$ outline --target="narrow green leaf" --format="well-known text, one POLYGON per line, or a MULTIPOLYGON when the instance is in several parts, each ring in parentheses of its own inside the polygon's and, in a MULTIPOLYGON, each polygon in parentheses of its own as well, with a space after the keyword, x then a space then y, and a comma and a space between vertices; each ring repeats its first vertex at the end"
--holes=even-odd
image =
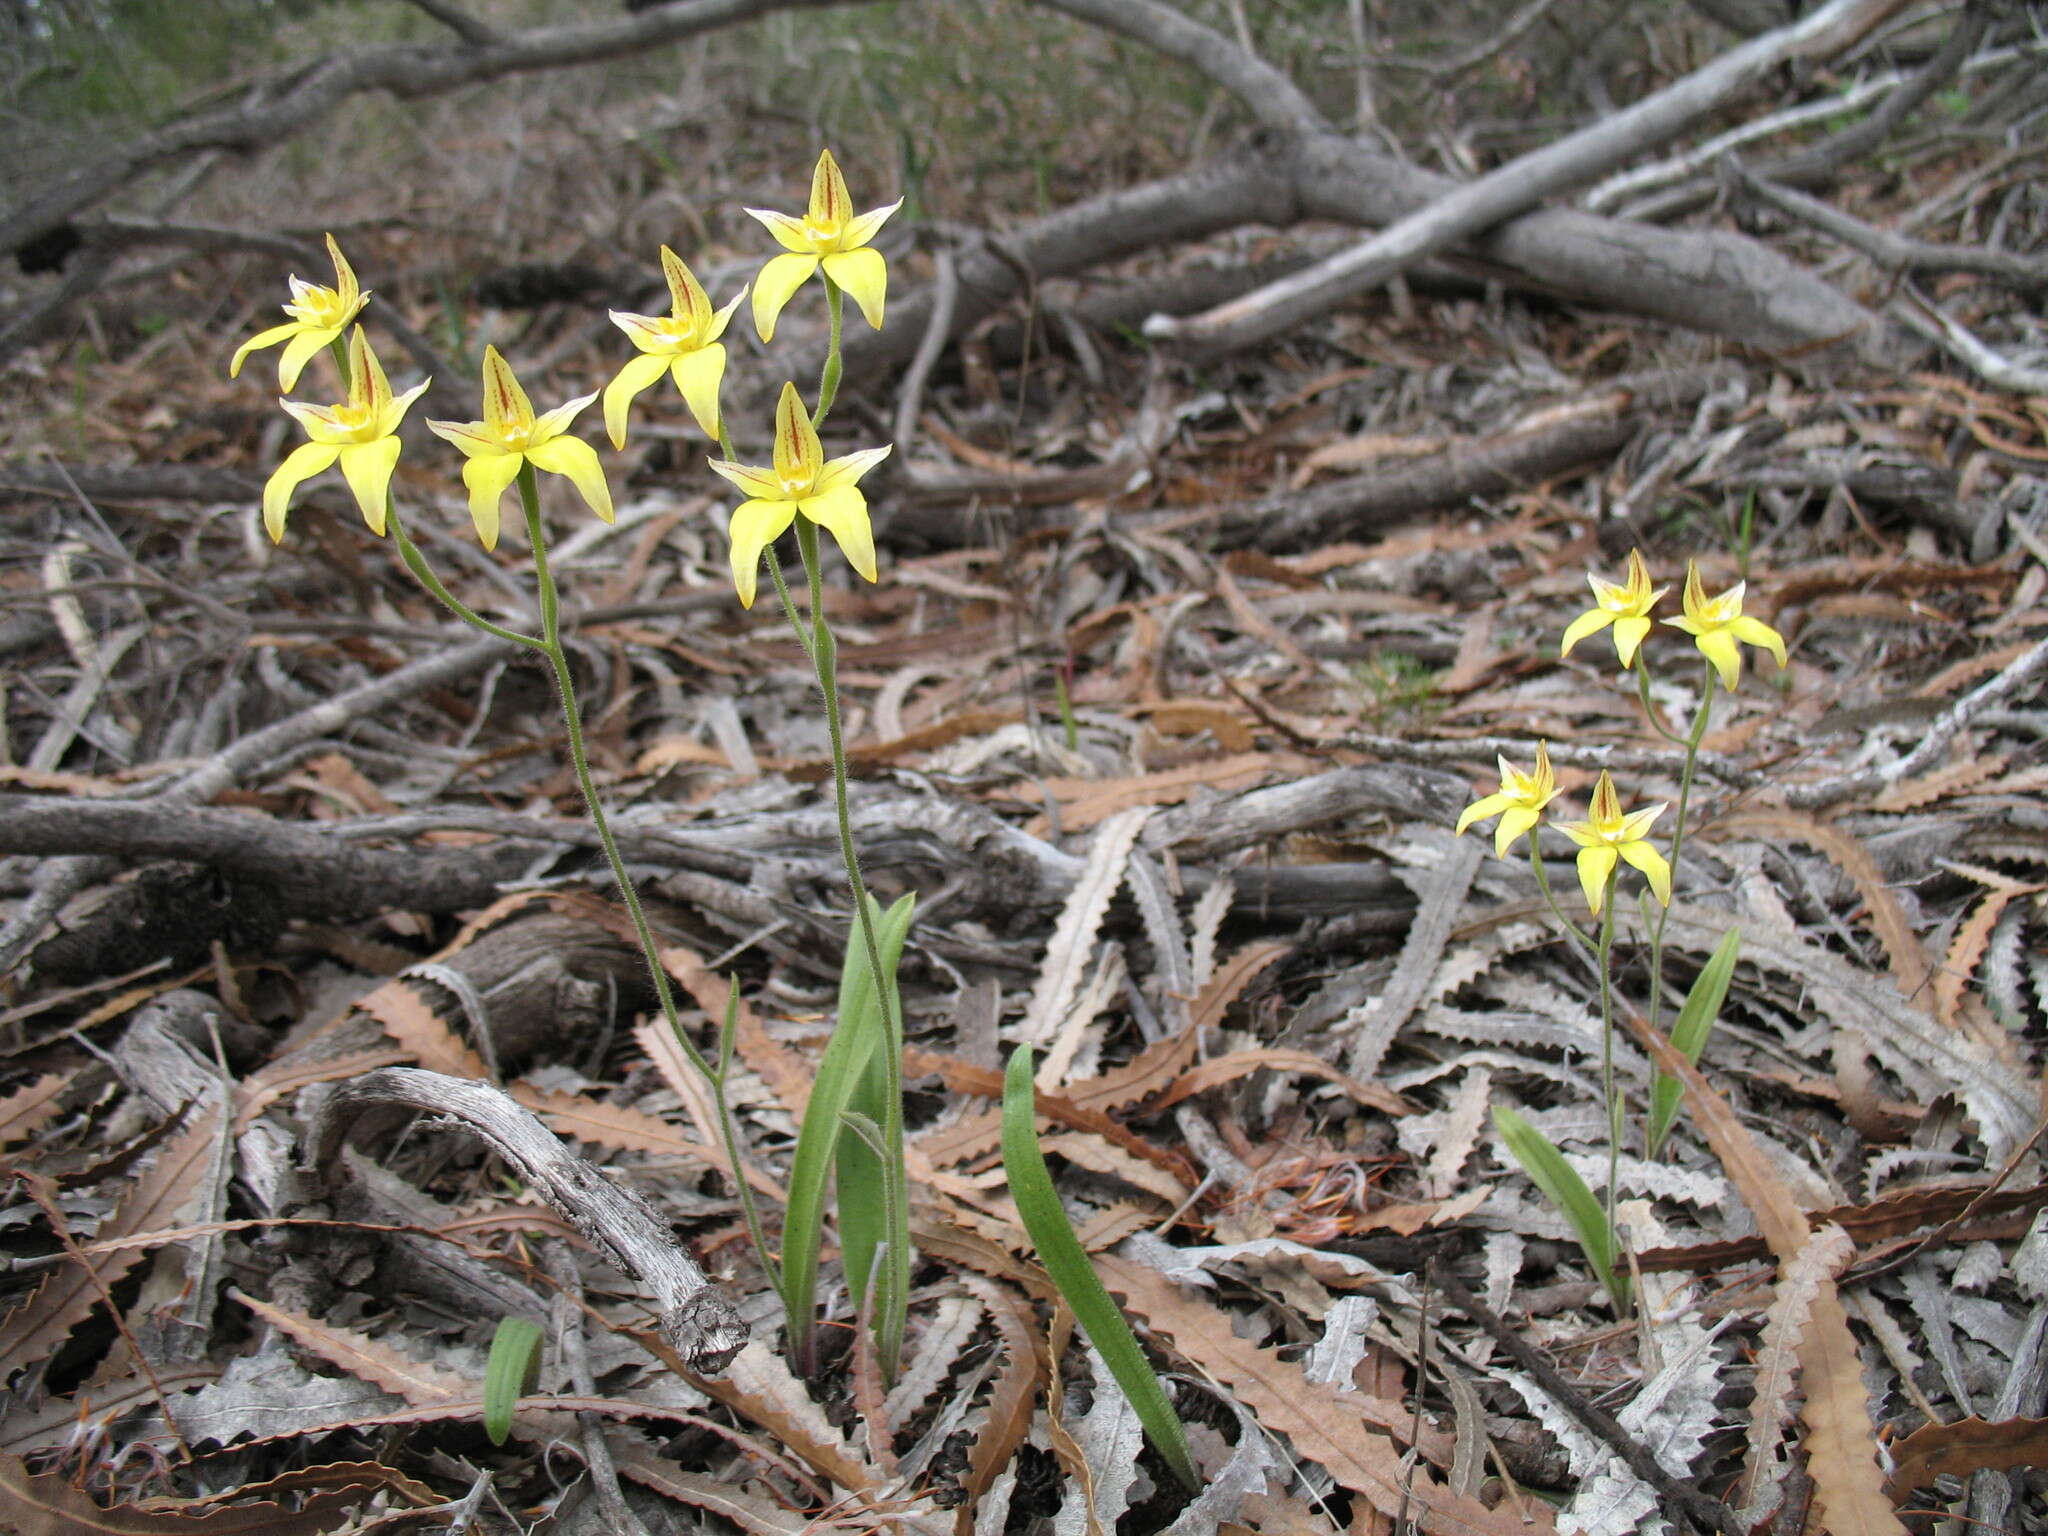
POLYGON ((488 1359, 484 1388, 484 1424, 492 1444, 502 1446, 510 1435, 517 1400, 533 1391, 538 1379, 543 1331, 536 1323, 522 1317, 504 1317, 497 1325, 488 1359))
POLYGON ((1001 1141, 1003 1163, 1013 1199, 1043 1266, 1138 1415, 1148 1438, 1191 1492, 1201 1489, 1185 1430, 1119 1308, 1103 1286, 1066 1215, 1041 1152, 1036 1128, 1031 1049, 1020 1044, 1011 1056, 1005 1073, 1001 1141))
MULTIPOLYGON (((816 1288, 828 1182, 838 1161, 843 1119, 873 1058, 884 1043, 880 1009, 865 945, 856 938, 848 946, 843 960, 838 1020, 821 1059, 792 1160, 783 1239, 782 1290, 791 1353, 802 1371, 811 1368, 816 1288)), ((868 897, 885 965, 893 967, 907 933, 914 898, 906 897, 885 913, 868 897)))
MULTIPOLYGON (((1723 1006, 1738 959, 1740 944, 1740 929, 1731 927, 1723 936, 1691 988, 1671 1031, 1671 1043, 1696 1065, 1723 1006)), ((1683 1096, 1682 1083, 1660 1070, 1654 1077, 1646 1139, 1647 1157, 1657 1157, 1676 1120, 1683 1096)))
POLYGON ((1505 1107, 1494 1107, 1493 1120, 1510 1152, 1539 1188, 1567 1218, 1590 1265, 1619 1309, 1626 1303, 1625 1280, 1614 1271, 1615 1245, 1602 1203, 1547 1137, 1517 1112, 1505 1107))

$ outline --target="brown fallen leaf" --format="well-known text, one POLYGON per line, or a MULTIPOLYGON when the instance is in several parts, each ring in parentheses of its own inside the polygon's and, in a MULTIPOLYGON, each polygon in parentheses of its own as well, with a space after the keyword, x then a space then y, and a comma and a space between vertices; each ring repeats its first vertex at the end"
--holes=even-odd
POLYGON ((213 1507, 202 1513, 165 1513, 128 1505, 107 1510, 58 1471, 30 1476, 20 1458, 0 1454, 0 1509, 4 1507, 8 1536, 242 1536, 317 1536, 338 1526, 362 1496, 361 1485, 316 1494, 293 1512, 271 1501, 239 1506, 213 1507))
POLYGON ((1894 1499, 1902 1502, 1914 1489, 1930 1485, 1938 1474, 1950 1473, 1965 1476, 1979 1470, 1997 1470, 2048 1465, 2048 1419, 2032 1418, 1990 1421, 1975 1416, 1954 1423, 1927 1423, 1892 1445, 1895 1468, 1887 1489, 1894 1499))

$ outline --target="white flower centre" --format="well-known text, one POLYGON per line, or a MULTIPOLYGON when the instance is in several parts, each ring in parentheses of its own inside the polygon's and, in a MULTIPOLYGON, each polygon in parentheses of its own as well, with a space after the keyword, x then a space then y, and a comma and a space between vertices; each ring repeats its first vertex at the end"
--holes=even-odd
POLYGON ((523 451, 528 445, 532 429, 527 426, 509 425, 500 433, 500 444, 508 450, 515 452, 523 451))
POLYGON ((842 234, 843 226, 839 219, 828 218, 806 218, 804 228, 807 238, 816 246, 836 245, 842 234))

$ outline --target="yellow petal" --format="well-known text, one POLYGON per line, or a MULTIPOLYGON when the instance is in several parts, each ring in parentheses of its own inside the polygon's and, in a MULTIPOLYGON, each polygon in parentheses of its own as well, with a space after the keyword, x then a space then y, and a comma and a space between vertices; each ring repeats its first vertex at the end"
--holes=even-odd
POLYGON ((731 515, 729 526, 731 568, 737 592, 744 608, 751 608, 754 601, 762 552, 790 526, 796 515, 795 503, 751 499, 741 504, 731 515))
POLYGON ((461 423, 428 419, 426 424, 430 430, 455 446, 467 457, 498 457, 508 453, 502 443, 492 435, 484 422, 461 423))
POLYGON ((868 470, 888 457, 894 445, 886 445, 880 448, 863 450, 828 461, 822 466, 815 488, 819 495, 842 486, 856 484, 868 470))
POLYGON ((1614 615, 1602 608, 1594 608, 1583 613, 1573 620, 1564 633, 1560 651, 1560 658, 1568 656, 1575 645, 1613 622, 1614 615))
POLYGON ((740 293, 713 314, 699 339, 700 345, 708 345, 719 340, 724 333, 734 312, 750 291, 744 286, 740 293))
POLYGON ((1603 834, 1617 830, 1621 824, 1622 816, 1619 799, 1609 771, 1603 768, 1598 778, 1589 808, 1589 824, 1603 834))
POLYGON ((816 164, 808 209, 810 223, 843 229, 852 219, 851 199, 842 173, 829 149, 824 149, 816 164))
POLYGON ((352 445, 340 450, 340 465, 367 523, 373 533, 382 536, 385 532, 390 480, 402 446, 396 436, 385 436, 374 441, 352 445))
POLYGON ((805 493, 814 490, 823 467, 822 447, 801 398, 792 382, 786 382, 777 404, 773 463, 775 474, 789 495, 791 487, 800 487, 805 493))
POLYGON ((798 502, 798 510, 815 523, 831 531, 850 565, 868 581, 876 582, 878 575, 871 523, 865 498, 857 488, 848 484, 798 502))
POLYGON ((1741 670, 1741 657, 1739 645, 1733 635, 1726 629, 1714 628, 1699 634, 1696 639, 1697 648, 1715 668, 1724 687, 1732 692, 1738 688, 1741 670))
POLYGON ((1624 669, 1629 669, 1641 644, 1653 627, 1653 621, 1647 617, 1628 615, 1616 618, 1614 625, 1614 638, 1617 654, 1624 669))
POLYGON ((372 422, 380 420, 392 397, 385 371, 368 342, 362 327, 358 325, 352 331, 349 350, 350 368, 349 394, 351 403, 367 411, 372 422))
POLYGON ((1613 847, 1601 844, 1583 848, 1577 856, 1577 869, 1582 889, 1592 914, 1597 917, 1602 909, 1606 885, 1616 866, 1619 855, 1613 847))
POLYGON ((281 388, 288 391, 294 388, 307 362, 325 348, 339 332, 332 330, 300 328, 287 344, 279 359, 278 374, 281 388))
POLYGON ((1524 805, 1513 805, 1503 812, 1496 833, 1496 855, 1505 860, 1513 843, 1541 822, 1540 811, 1524 805))
POLYGON ((850 250, 869 244, 881 227, 902 205, 902 198, 895 202, 860 215, 851 222, 844 237, 843 248, 850 250))
POLYGON ((469 492, 470 511, 480 542, 487 551, 495 548, 500 533, 500 504, 505 491, 517 476, 524 460, 521 454, 501 452, 469 458, 464 464, 463 477, 469 492))
POLYGON ((339 420, 334 408, 281 399, 278 405, 299 422, 313 442, 337 445, 357 440, 353 431, 339 420))
POLYGON ((708 460, 708 467, 737 488, 750 499, 773 500, 788 500, 781 493, 781 486, 773 470, 769 468, 743 465, 723 460, 708 460))
POLYGON ((671 371, 673 379, 701 429, 715 442, 719 436, 719 389, 726 363, 726 351, 722 344, 714 343, 674 358, 671 371))
POLYGON ((1699 622, 1708 617, 1708 603, 1696 562, 1688 560, 1682 603, 1685 615, 1689 619, 1699 622))
POLYGON ((565 436, 554 438, 529 450, 526 457, 536 468, 568 477, 594 513, 607 524, 614 521, 614 509, 607 482, 595 450, 579 438, 565 436))
POLYGON ((701 285, 687 266, 667 245, 660 247, 661 262, 672 298, 672 313, 676 318, 688 320, 693 327, 700 328, 711 313, 711 304, 701 285))
POLYGON ((885 261, 880 253, 869 247, 826 255, 822 260, 826 274, 855 300, 871 327, 878 330, 882 327, 887 278, 885 261))
POLYGON ((603 410, 607 432, 614 447, 622 450, 626 443, 627 415, 632 401, 650 384, 668 371, 672 359, 665 355, 643 353, 629 359, 603 392, 603 410))
POLYGON ((537 446, 552 440, 566 432, 578 414, 599 397, 596 391, 568 401, 538 416, 532 424, 529 439, 529 446, 537 446))
POLYGON ((1769 650, 1782 670, 1789 664, 1784 640, 1776 630, 1754 618, 1743 616, 1735 619, 1729 626, 1729 632, 1740 641, 1769 650))
POLYGON ((297 322, 291 322, 269 328, 248 339, 238 347, 231 360, 230 379, 236 378, 247 357, 253 352, 276 344, 298 333, 301 328, 297 322))
POLYGON ((360 307, 360 292, 356 275, 340 249, 333 235, 329 232, 325 237, 326 246, 332 260, 336 274, 335 292, 344 310, 349 310, 351 314, 360 307))
POLYGON ((530 432, 535 423, 535 416, 529 400, 506 361, 493 345, 487 345, 483 366, 484 424, 486 431, 501 441, 511 432, 530 432))
POLYGON ((1672 877, 1669 863, 1647 842, 1635 841, 1620 845, 1618 855, 1644 874, 1659 902, 1668 907, 1671 901, 1672 877))
POLYGON ((339 456, 340 449, 327 444, 307 443, 301 445, 285 458, 268 479, 263 492, 263 514, 266 528, 274 542, 282 542, 289 502, 297 486, 305 480, 329 468, 339 456))
POLYGON ((618 311, 608 311, 609 317, 629 338, 641 353, 666 355, 675 352, 675 345, 670 335, 668 319, 618 311))
POLYGON ((785 253, 772 258, 762 269, 752 285, 752 312, 758 336, 765 343, 771 341, 780 313, 795 293, 818 270, 819 258, 814 255, 785 253))
POLYGON ((1497 793, 1482 798, 1468 806, 1461 815, 1455 829, 1455 835, 1461 835, 1474 823, 1504 812, 1516 803, 1511 797, 1503 793, 1497 793))
POLYGON ((743 210, 762 223, 785 251, 798 254, 815 254, 815 246, 801 219, 770 210, 748 208, 743 210))
POLYGON ((427 390, 431 383, 431 376, 388 402, 378 424, 378 434, 387 436, 396 432, 410 406, 427 390))

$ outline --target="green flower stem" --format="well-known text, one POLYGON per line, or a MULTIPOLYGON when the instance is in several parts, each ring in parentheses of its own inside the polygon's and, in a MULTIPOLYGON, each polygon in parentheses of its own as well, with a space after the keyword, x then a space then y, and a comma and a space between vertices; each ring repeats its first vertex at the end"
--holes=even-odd
MULTIPOLYGON (((1701 700, 1691 729, 1682 741, 1684 755, 1669 860, 1675 878, 1688 824, 1689 804, 1700 747, 1710 723, 1718 685, 1718 675, 1712 664, 1704 664, 1701 700)), ((1650 1027, 1657 1030, 1661 1023, 1664 940, 1669 908, 1664 905, 1650 925, 1651 967, 1647 1016, 1650 1027)))
POLYGON ((1636 675, 1638 696, 1647 721, 1657 733, 1673 744, 1684 747, 1686 739, 1663 724, 1651 700, 1650 691, 1652 683, 1648 658, 1639 652, 1634 670, 1636 675))
POLYGON ((814 644, 810 628, 805 624, 797 610, 780 561, 771 545, 763 550, 763 558, 771 576, 785 614, 807 658, 815 667, 816 661, 814 644))
MULTIPOLYGON (((881 1159, 886 1169, 903 1169, 903 1024, 892 1004, 851 825, 842 720, 836 681, 836 642, 824 616, 822 569, 816 525, 801 515, 795 519, 799 548, 808 583, 812 628, 811 658, 824 701, 833 772, 837 821, 842 856, 851 889, 856 928, 870 963, 887 1041, 883 1054, 884 1092, 881 1159)), ((883 1342, 883 1369, 893 1379, 897 1363, 892 1341, 901 1341, 905 1320, 900 1314, 876 1318, 877 1338, 883 1342)), ((893 1314, 899 1313, 908 1300, 889 1287, 882 1288, 893 1314)), ((886 1262, 907 1264, 907 1255, 889 1255, 886 1262)), ((835 302, 834 344, 837 355, 836 289, 835 302)), ((891 1232, 902 1229, 892 1221, 891 1232)))
POLYGON ((1616 1091, 1614 1067, 1614 1022, 1611 972, 1618 865, 1608 873, 1603 896, 1601 924, 1596 948, 1602 1028, 1602 1083, 1608 1121, 1609 1157, 1604 1206, 1611 1249, 1616 1246, 1615 1210, 1618 1180, 1618 1161, 1623 1128, 1623 1104, 1616 1091))
POLYGON ((826 293, 829 321, 828 353, 821 372, 817 407, 812 419, 814 429, 821 428, 835 401, 842 374, 843 294, 838 285, 821 270, 819 274, 826 293))
POLYGON ((450 593, 405 531, 394 509, 387 506, 387 527, 404 563, 423 587, 465 623, 487 634, 532 650, 545 651, 546 645, 542 639, 500 626, 478 615, 450 593))
POLYGON ((1556 900, 1549 884, 1536 830, 1532 829, 1529 838, 1529 848, 1531 864, 1541 895, 1562 931, 1571 939, 1588 961, 1598 965, 1594 949, 1575 923, 1567 917, 1556 900))
MULTIPOLYGON (((528 529, 539 593, 542 627, 541 648, 552 668, 562 706, 571 760, 582 795, 638 939, 666 1022, 689 1062, 709 1080, 717 1081, 714 1069, 683 1030, 670 983, 636 891, 612 833, 589 769, 585 740, 570 667, 560 640, 558 596, 548 562, 534 471, 530 463, 522 461, 517 481, 528 529)), ((744 1172, 735 1164, 733 1174, 737 1184, 745 1186, 744 1172)))

